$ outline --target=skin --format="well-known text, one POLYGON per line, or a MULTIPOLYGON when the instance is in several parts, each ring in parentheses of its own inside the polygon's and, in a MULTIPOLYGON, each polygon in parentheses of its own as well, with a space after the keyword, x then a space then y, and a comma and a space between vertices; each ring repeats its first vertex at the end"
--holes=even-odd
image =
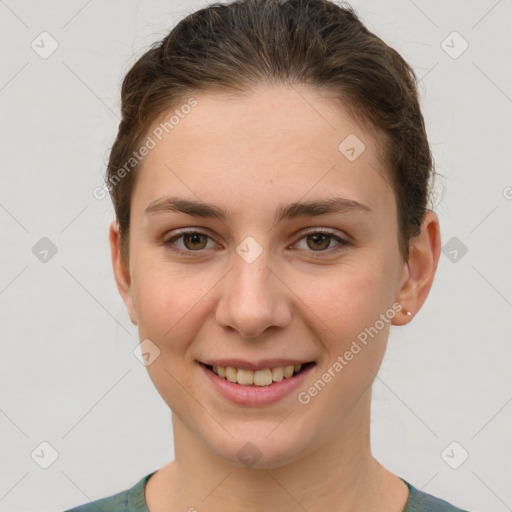
POLYGON ((250 511, 360 511, 391 512, 403 510, 409 496, 406 485, 371 456, 369 428, 371 387, 384 356, 390 326, 407 324, 421 307, 430 291, 440 253, 439 219, 431 210, 425 213, 420 234, 410 241, 410 256, 405 262, 399 250, 395 197, 381 159, 379 139, 356 122, 342 106, 324 93, 302 86, 272 88, 268 86, 244 96, 215 92, 194 95, 199 104, 145 157, 132 196, 128 263, 121 258, 118 225, 113 221, 109 232, 115 280, 133 323, 138 325, 140 339, 150 338, 161 353, 147 368, 152 382, 171 410, 176 459, 149 478, 145 493, 149 510, 250 511), (254 407, 235 405, 219 396, 196 361, 230 356, 250 360, 290 356, 317 363, 301 390, 307 390, 350 346, 359 333, 376 322, 396 302, 404 307, 306 406, 298 402, 295 392, 274 404, 254 407), (323 199, 341 196, 365 204, 371 211, 352 211, 286 220, 276 225, 272 219, 277 206, 301 200, 323 199), (180 212, 143 213, 149 203, 167 195, 212 203, 233 213, 226 220, 193 217, 180 212), (236 247, 249 235, 262 247, 262 254, 250 264, 237 254, 236 247), (365 143, 365 150, 351 162, 337 148, 350 133, 365 143), (164 243, 181 228, 194 228, 208 236, 190 241, 179 237, 173 245, 189 253, 179 256, 164 243), (236 454, 249 440, 261 451, 261 458, 254 467, 246 467, 236 454), (333 237, 330 244, 307 239, 319 227, 353 242, 336 251, 340 243, 333 237))

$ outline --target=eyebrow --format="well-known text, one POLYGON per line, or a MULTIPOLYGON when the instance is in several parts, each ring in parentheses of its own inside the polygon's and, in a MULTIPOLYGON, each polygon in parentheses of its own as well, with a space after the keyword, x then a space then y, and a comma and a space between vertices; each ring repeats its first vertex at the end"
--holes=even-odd
MULTIPOLYGON (((346 198, 330 198, 332 199, 305 201, 307 202, 295 202, 288 204, 280 205, 276 210, 274 221, 278 223, 283 221, 300 217, 311 216, 311 217, 337 213, 343 213, 352 211, 371 212, 371 208, 365 204, 346 198)), ((150 203, 145 210, 145 215, 161 212, 181 212, 194 217, 213 218, 224 220, 231 216, 228 211, 215 205, 199 201, 195 201, 173 196, 166 196, 150 203)))

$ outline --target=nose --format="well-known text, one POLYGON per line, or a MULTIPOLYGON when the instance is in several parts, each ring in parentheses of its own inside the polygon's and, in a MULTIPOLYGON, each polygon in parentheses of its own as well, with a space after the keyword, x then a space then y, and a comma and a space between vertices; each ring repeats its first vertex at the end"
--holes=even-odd
POLYGON ((223 280, 221 294, 216 312, 216 320, 221 327, 235 329, 242 338, 255 338, 262 335, 268 328, 285 327, 291 319, 291 305, 289 288, 285 286, 277 274, 270 268, 267 254, 265 251, 250 263, 238 255, 234 254, 232 267, 223 280))

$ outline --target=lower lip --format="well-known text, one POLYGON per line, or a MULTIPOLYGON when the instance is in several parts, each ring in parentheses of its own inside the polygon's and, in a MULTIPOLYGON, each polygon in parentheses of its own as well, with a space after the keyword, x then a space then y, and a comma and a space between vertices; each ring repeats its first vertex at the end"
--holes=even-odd
POLYGON ((214 373, 203 364, 199 364, 206 376, 221 395, 236 404, 253 406, 270 404, 276 402, 290 394, 302 384, 312 369, 314 368, 315 364, 309 366, 299 373, 289 378, 285 378, 279 382, 274 382, 267 386, 242 385, 230 382, 214 373))

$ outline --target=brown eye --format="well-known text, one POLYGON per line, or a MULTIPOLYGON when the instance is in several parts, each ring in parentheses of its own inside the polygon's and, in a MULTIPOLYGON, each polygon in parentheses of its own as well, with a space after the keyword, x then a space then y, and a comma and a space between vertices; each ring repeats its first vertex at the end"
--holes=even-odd
POLYGON ((184 246, 188 249, 193 250, 197 250, 204 249, 206 245, 206 236, 200 233, 189 233, 182 235, 184 246))
POLYGON ((321 233, 316 233, 307 236, 306 238, 308 245, 308 247, 314 250, 320 250, 327 249, 331 243, 332 235, 328 235, 321 233))
POLYGON ((344 249, 348 246, 351 245, 349 241, 342 238, 336 234, 330 231, 325 231, 322 229, 315 231, 311 231, 300 238, 295 244, 298 248, 318 257, 335 253, 344 249))
POLYGON ((178 254, 189 255, 194 252, 203 252, 203 249, 211 249, 212 245, 208 246, 208 243, 215 245, 210 236, 204 233, 195 231, 191 231, 187 232, 182 232, 171 237, 164 242, 167 247, 178 254))

